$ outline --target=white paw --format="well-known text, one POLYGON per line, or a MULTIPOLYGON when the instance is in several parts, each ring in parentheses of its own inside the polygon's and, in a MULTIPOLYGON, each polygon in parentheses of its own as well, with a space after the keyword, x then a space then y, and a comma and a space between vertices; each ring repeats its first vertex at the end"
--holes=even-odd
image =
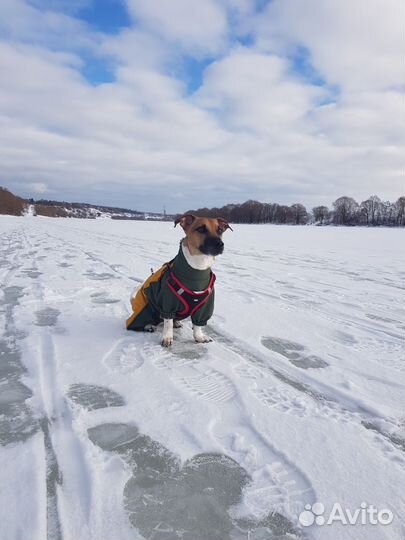
POLYGON ((173 338, 172 336, 168 336, 166 337, 162 337, 161 341, 161 345, 164 347, 170 347, 173 343, 173 338))
POLYGON ((162 334, 161 345, 164 347, 168 347, 172 345, 173 343, 173 319, 163 319, 163 330, 162 334))
POLYGON ((195 342, 200 343, 207 343, 212 341, 212 339, 204 333, 201 326, 193 326, 193 335, 195 342))
POLYGON ((205 343, 212 342, 212 339, 208 336, 204 334, 200 335, 194 336, 195 342, 200 343, 205 343))

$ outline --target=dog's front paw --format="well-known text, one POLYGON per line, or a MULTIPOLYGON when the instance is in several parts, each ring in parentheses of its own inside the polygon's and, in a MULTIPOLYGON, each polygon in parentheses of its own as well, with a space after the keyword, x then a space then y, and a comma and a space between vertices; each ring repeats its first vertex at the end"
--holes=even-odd
POLYGON ((200 343, 207 343, 212 341, 213 340, 202 331, 202 327, 198 326, 193 326, 193 335, 195 342, 200 343))
POLYGON ((163 328, 161 341, 161 345, 164 347, 170 347, 173 343, 173 319, 168 319, 164 318, 163 321, 163 328))
POLYGON ((198 336, 194 336, 194 338, 195 342, 200 343, 208 343, 213 341, 210 337, 204 334, 198 336))
POLYGON ((172 336, 168 336, 166 337, 162 337, 161 341, 161 345, 164 347, 168 347, 172 346, 173 342, 173 338, 172 336))

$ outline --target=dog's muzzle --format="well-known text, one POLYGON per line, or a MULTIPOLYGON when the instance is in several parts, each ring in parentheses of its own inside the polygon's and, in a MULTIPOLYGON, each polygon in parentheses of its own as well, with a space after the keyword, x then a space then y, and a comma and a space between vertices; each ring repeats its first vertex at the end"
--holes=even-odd
POLYGON ((215 238, 209 237, 211 238, 206 238, 203 243, 199 248, 202 253, 206 255, 216 256, 217 255, 222 254, 224 249, 224 245, 223 241, 219 238, 215 238))

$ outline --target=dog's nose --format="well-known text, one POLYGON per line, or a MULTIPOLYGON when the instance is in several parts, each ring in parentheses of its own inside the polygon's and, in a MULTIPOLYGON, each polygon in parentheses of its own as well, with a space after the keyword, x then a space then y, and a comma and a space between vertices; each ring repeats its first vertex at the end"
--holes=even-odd
POLYGON ((217 247, 222 249, 224 246, 224 245, 223 241, 219 238, 218 237, 215 241, 216 248, 217 247))
POLYGON ((215 256, 220 254, 223 252, 224 248, 224 244, 220 237, 215 237, 209 236, 211 237, 206 237, 206 238, 203 244, 200 248, 201 252, 207 255, 211 255, 215 256))

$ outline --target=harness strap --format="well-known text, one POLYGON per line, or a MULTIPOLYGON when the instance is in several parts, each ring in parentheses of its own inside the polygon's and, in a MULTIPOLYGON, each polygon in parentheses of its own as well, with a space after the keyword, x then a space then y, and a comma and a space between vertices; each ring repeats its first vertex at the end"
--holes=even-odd
POLYGON ((169 274, 167 282, 168 286, 173 293, 182 304, 184 308, 176 314, 176 319, 183 319, 189 316, 193 316, 195 312, 205 304, 211 295, 214 289, 214 285, 216 277, 212 270, 208 287, 204 291, 197 293, 190 290, 181 283, 171 270, 169 270, 169 274))

